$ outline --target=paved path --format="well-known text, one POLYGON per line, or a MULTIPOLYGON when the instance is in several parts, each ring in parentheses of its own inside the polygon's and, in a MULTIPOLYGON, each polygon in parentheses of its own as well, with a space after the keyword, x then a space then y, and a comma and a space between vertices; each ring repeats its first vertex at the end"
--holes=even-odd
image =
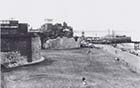
POLYGON ((129 53, 127 52, 122 51, 119 49, 113 47, 109 45, 104 45, 104 50, 106 50, 110 53, 116 56, 117 57, 118 57, 122 60, 124 60, 127 64, 128 62, 128 67, 129 65, 132 70, 137 72, 140 73, 140 57, 129 53), (116 52, 118 53, 115 53, 116 52))

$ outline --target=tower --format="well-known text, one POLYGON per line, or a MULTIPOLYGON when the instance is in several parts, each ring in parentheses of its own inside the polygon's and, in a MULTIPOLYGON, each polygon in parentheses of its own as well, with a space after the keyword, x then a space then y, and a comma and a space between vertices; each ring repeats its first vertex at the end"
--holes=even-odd
POLYGON ((82 31, 82 36, 80 37, 85 37, 85 33, 86 32, 82 31))

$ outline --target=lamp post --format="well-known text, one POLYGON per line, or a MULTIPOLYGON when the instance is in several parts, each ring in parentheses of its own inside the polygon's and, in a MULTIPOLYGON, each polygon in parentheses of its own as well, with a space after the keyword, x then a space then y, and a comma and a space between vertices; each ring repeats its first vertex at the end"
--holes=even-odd
POLYGON ((53 19, 44 19, 44 21, 48 23, 52 23, 53 21, 53 19))

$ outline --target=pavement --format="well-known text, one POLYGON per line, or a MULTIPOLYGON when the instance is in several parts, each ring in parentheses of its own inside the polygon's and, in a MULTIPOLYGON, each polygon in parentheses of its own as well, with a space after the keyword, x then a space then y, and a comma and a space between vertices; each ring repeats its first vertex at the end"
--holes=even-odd
POLYGON ((140 73, 140 57, 132 54, 128 52, 124 51, 119 50, 121 49, 115 48, 113 46, 107 45, 105 45, 103 46, 105 51, 107 51, 120 59, 125 62, 126 62, 126 63, 132 71, 139 73, 140 73))
POLYGON ((25 63, 24 65, 30 65, 34 64, 39 63, 45 60, 45 59, 42 55, 41 58, 37 60, 30 62, 25 63))

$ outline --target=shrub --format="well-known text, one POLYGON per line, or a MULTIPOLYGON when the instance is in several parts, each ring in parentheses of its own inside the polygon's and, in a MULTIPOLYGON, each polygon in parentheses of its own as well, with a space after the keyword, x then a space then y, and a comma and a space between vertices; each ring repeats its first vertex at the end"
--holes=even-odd
POLYGON ((27 58, 23 56, 21 56, 21 54, 17 51, 15 52, 2 52, 1 55, 1 64, 8 66, 12 67, 11 66, 11 65, 16 64, 16 65, 23 64, 22 61, 28 60, 27 59, 27 58))

